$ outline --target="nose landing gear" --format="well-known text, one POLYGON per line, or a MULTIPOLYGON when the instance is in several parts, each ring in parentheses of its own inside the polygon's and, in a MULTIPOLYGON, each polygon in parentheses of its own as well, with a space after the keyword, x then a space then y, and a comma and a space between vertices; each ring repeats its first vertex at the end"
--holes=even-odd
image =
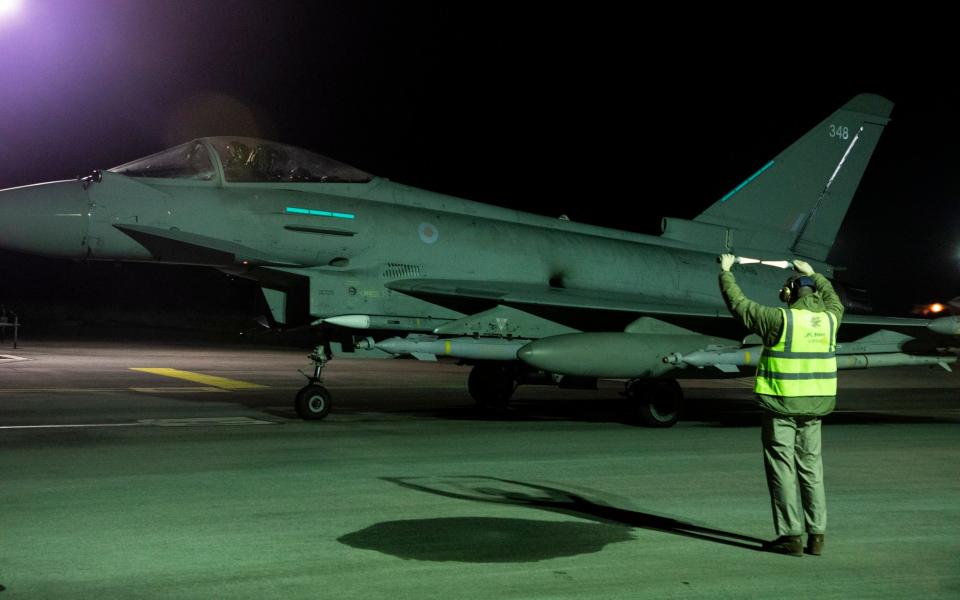
POLYGON ((330 359, 325 345, 318 345, 308 357, 313 363, 313 376, 305 375, 309 383, 297 392, 295 400, 295 408, 298 415, 305 420, 319 420, 325 418, 329 413, 332 407, 332 395, 323 384, 322 377, 322 369, 330 359))

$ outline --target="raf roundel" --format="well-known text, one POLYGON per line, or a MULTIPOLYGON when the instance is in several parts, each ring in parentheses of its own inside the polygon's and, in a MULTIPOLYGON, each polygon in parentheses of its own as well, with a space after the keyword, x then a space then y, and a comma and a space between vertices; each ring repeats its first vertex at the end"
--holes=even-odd
POLYGON ((433 244, 438 240, 439 234, 437 227, 430 223, 424 222, 418 226, 418 233, 421 240, 427 244, 433 244))

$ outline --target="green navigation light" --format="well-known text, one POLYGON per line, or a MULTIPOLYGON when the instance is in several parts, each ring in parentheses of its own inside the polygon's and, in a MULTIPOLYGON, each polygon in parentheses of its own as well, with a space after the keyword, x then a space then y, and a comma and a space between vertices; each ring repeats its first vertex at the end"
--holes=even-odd
POLYGON ((347 219, 355 219, 355 215, 348 213, 326 211, 309 209, 294 207, 286 207, 285 212, 289 214, 299 214, 313 216, 317 216, 347 219))

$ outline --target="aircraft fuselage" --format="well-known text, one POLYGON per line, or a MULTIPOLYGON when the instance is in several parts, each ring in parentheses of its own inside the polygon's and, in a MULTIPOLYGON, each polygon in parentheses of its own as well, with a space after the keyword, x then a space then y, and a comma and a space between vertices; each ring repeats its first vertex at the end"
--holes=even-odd
MULTIPOLYGON (((202 264, 241 271, 258 265, 313 278, 310 302, 312 317, 324 317, 356 312, 453 318, 456 312, 386 289, 384 283, 409 278, 515 282, 608 292, 649 293, 661 301, 685 301, 715 305, 721 314, 725 313, 717 288, 715 255, 659 238, 545 217, 446 196, 376 178, 368 183, 213 184, 129 177, 107 171, 100 182, 63 181, 4 191, 10 202, 20 195, 33 210, 19 241, 7 236, 7 245, 26 252, 74 258, 202 264), (163 243, 149 243, 158 236, 171 236, 188 245, 222 247, 221 254, 167 250, 163 243)), ((785 273, 763 266, 739 269, 743 287, 759 301, 774 302, 785 273)))

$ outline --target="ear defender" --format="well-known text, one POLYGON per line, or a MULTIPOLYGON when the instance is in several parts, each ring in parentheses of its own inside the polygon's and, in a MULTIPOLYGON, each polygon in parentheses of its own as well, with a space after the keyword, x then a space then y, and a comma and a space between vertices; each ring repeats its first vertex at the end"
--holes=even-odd
POLYGON ((789 303, 795 298, 800 298, 801 287, 807 287, 812 290, 816 290, 816 285, 812 278, 807 276, 800 276, 789 279, 781 289, 779 295, 780 300, 785 303, 789 303))

